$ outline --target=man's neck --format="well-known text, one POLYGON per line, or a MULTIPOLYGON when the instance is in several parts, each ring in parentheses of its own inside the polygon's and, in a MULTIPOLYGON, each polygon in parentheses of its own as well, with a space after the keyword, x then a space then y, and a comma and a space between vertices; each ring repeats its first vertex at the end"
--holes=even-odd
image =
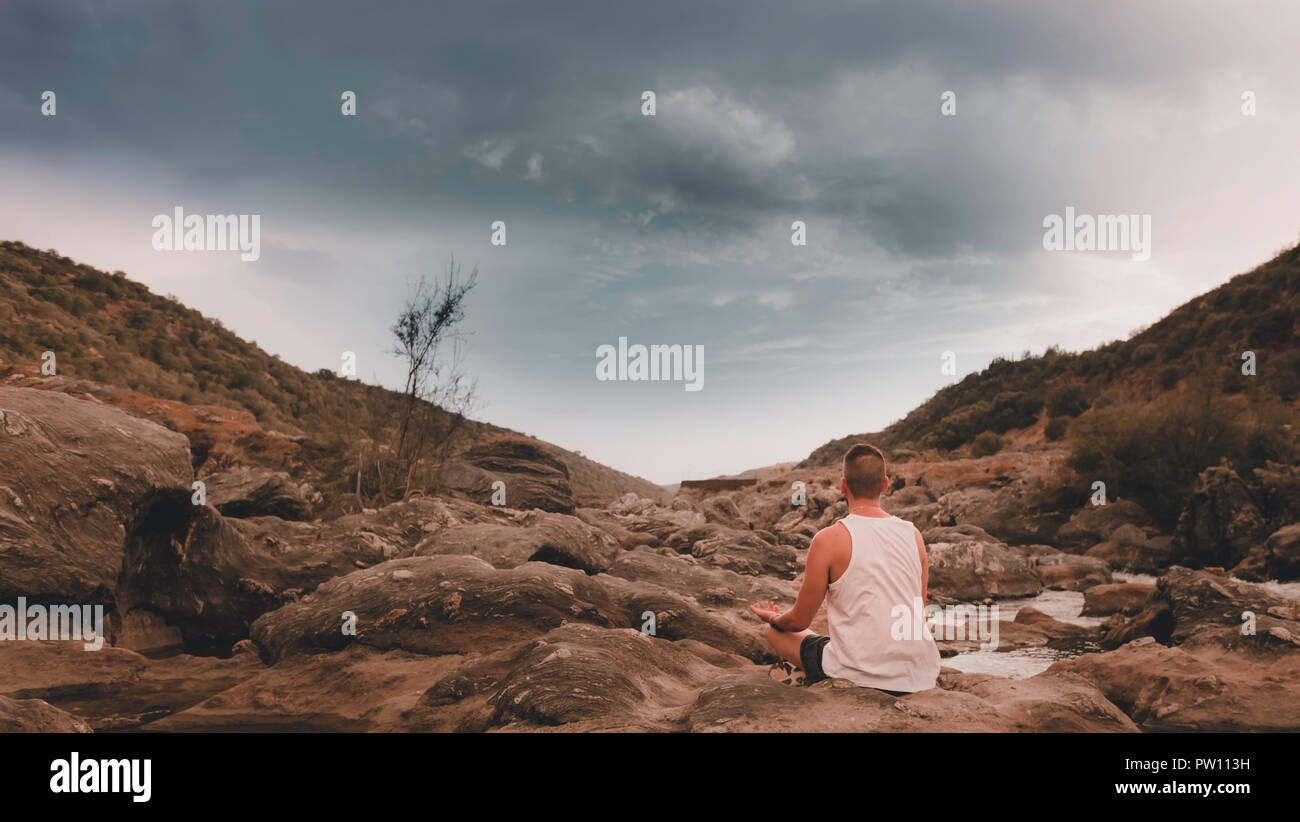
POLYGON ((878 500, 870 501, 852 502, 849 507, 849 513, 864 516, 889 516, 881 508, 878 500))

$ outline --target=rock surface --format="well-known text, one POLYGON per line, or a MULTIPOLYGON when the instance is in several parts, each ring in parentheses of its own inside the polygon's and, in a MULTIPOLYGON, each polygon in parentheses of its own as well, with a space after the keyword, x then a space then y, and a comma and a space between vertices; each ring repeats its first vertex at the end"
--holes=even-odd
POLYGON ((206 487, 206 502, 226 516, 239 518, 259 516, 272 516, 288 520, 306 520, 311 512, 313 492, 309 485, 294 482, 288 473, 258 468, 244 468, 210 474, 201 478, 206 487))
POLYGON ((140 500, 154 493, 175 492, 189 496, 192 473, 188 441, 181 435, 118 410, 63 394, 24 388, 0 387, 0 540, 0 600, 44 597, 88 604, 111 604, 112 593, 122 562, 123 536, 140 500))
POLYGON ((534 508, 557 513, 572 513, 576 507, 568 466, 533 443, 516 437, 503 437, 472 448, 442 466, 441 481, 448 489, 462 494, 478 504, 494 504, 495 482, 504 482, 504 506, 524 510, 534 508))
POLYGON ((1084 590, 1084 603, 1082 615, 1089 616, 1107 616, 1118 613, 1130 616, 1142 611, 1148 599, 1155 589, 1154 585, 1134 583, 1115 583, 1094 586, 1084 590))
POLYGON ((92 730, 86 722, 39 699, 15 700, 0 695, 0 733, 90 733, 92 730))
POLYGON ((1012 549, 977 526, 964 525, 953 527, 937 527, 923 533, 929 556, 929 589, 932 596, 967 602, 993 598, 1012 598, 1038 595, 1044 586, 1025 553, 1012 549))
POLYGON ((1262 543, 1252 547, 1246 557, 1233 570, 1234 575, 1243 579, 1260 582, 1269 580, 1288 581, 1300 579, 1300 522, 1282 528, 1274 532, 1262 543))
POLYGON ((1244 560, 1254 546, 1264 541, 1271 531, 1255 493, 1231 468, 1213 467, 1201 472, 1191 498, 1179 518, 1174 537, 1171 561, 1176 564, 1192 567, 1210 566, 1232 568, 1244 560))
POLYGON ((1077 674, 1097 687, 1106 697, 1135 721, 1143 730, 1189 732, 1300 731, 1300 652, 1280 656, 1257 651, 1231 651, 1212 645, 1191 648, 1167 647, 1149 639, 1135 641, 1109 653, 1087 655, 1055 663, 1048 671, 1077 674))

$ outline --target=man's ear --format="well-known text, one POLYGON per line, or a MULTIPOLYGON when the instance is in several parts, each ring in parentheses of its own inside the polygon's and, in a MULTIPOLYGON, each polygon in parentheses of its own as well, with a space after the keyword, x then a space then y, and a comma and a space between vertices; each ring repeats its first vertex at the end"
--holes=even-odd
POLYGON ((842 477, 841 480, 840 490, 842 495, 846 500, 851 498, 846 478, 842 477))
POLYGON ((887 494, 890 487, 890 482, 888 476, 885 476, 883 485, 880 494, 881 498, 887 494))

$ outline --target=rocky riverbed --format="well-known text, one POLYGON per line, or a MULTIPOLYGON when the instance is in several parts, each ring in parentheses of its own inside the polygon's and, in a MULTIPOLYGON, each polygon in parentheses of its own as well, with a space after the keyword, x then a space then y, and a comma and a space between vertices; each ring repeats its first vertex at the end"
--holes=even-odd
POLYGON ((791 470, 724 493, 683 491, 669 501, 627 495, 601 506, 577 504, 561 462, 514 442, 482 446, 447 470, 444 493, 330 519, 312 518, 315 490, 288 474, 251 463, 200 477, 214 491, 198 505, 187 437, 112 407, 50 391, 0 386, 0 601, 106 605, 110 645, 90 652, 80 642, 0 640, 0 730, 715 731, 1019 731, 1298 730, 1300 722, 1300 618, 1292 569, 1300 569, 1300 530, 1288 505, 1243 505, 1295 484, 1295 467, 1279 466, 1244 498, 1247 480, 1208 471, 1177 534, 1161 534, 1141 508, 1124 500, 1080 507, 1065 494, 1063 455, 1048 448, 959 461, 914 455, 897 463, 886 509, 917 524, 929 545, 933 603, 997 607, 999 647, 984 651, 971 639, 942 639, 945 667, 936 689, 899 698, 834 680, 804 688, 781 685, 766 676, 772 658, 746 605, 762 598, 792 603, 811 536, 846 512, 830 469, 791 470), (493 481, 504 481, 509 506, 490 504, 493 481), (1210 556, 1235 558, 1232 568, 1203 567, 1210 556))

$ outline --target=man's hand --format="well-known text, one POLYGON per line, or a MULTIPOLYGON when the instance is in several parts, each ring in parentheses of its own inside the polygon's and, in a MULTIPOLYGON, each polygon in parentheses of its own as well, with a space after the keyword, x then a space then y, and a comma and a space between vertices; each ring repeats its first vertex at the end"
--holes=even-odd
POLYGON ((770 624, 782 613, 771 600, 754 604, 749 607, 752 612, 765 622, 770 624))

